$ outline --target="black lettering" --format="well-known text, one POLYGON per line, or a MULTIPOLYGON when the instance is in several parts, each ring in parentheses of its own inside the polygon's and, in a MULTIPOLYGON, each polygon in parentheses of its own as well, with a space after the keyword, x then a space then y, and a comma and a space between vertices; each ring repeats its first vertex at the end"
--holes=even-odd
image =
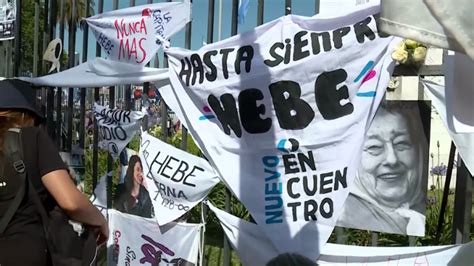
POLYGON ((300 206, 301 206, 301 202, 294 202, 290 203, 287 203, 287 206, 291 208, 292 208, 292 217, 294 222, 297 221, 297 207, 300 206))
POLYGON ((204 169, 197 166, 194 166, 190 173, 184 178, 183 183, 185 185, 192 186, 190 187, 195 187, 196 185, 192 183, 187 182, 188 178, 191 177, 195 177, 195 175, 193 174, 196 169, 202 172, 204 172, 204 169))
POLYGON ((211 94, 208 98, 209 105, 213 110, 221 124, 224 131, 227 135, 230 135, 230 129, 232 129, 237 137, 241 137, 242 133, 237 110, 235 100, 231 94, 225 94, 220 97, 222 103, 222 107, 217 97, 211 94))
POLYGON ((297 61, 304 58, 309 56, 310 55, 309 51, 303 51, 303 47, 307 46, 308 44, 308 40, 302 40, 302 37, 306 35, 307 33, 307 31, 299 31, 301 32, 296 33, 294 37, 294 45, 293 60, 296 61, 297 61))
POLYGON ((183 59, 181 59, 181 69, 179 73, 179 78, 180 76, 181 80, 185 81, 186 85, 189 86, 190 76, 191 78, 191 73, 192 69, 190 60, 186 57, 183 59), (186 80, 183 80, 183 76, 187 77, 186 78, 186 80))
POLYGON ((193 86, 196 82, 196 80, 199 73, 199 84, 202 84, 204 80, 204 70, 200 56, 198 54, 194 54, 192 55, 191 56, 191 61, 193 68, 193 73, 192 84, 193 86))
POLYGON ((300 197, 300 193, 294 193, 293 187, 293 183, 297 183, 301 180, 297 177, 292 178, 288 179, 287 184, 287 192, 290 197, 294 199, 296 199, 300 197))
POLYGON ((337 49, 341 48, 343 46, 342 37, 346 35, 350 32, 350 27, 342 27, 344 28, 340 28, 333 31, 333 39, 334 47, 337 49))
POLYGON ((328 172, 330 173, 326 173, 320 174, 320 194, 324 194, 332 192, 332 188, 331 186, 327 187, 324 186, 328 185, 332 184, 333 179, 331 178, 327 179, 328 177, 332 177, 333 176, 333 172, 328 172))
POLYGON ((291 174, 300 172, 300 170, 297 166, 297 164, 296 160, 293 159, 297 159, 296 158, 295 154, 283 154, 282 157, 284 164, 285 170, 285 174, 291 174))
POLYGON ((331 198, 324 198, 321 202, 319 211, 323 217, 327 219, 332 217, 334 209, 333 202, 331 198), (326 206, 328 206, 329 210, 326 211, 326 206))
POLYGON ((251 68, 251 63, 253 58, 254 52, 253 47, 249 45, 248 45, 240 47, 237 51, 237 53, 235 63, 235 70, 237 74, 241 74, 241 62, 245 62, 245 69, 247 73, 250 72, 251 68))
POLYGON ((313 55, 316 55, 320 53, 321 49, 320 45, 319 38, 321 35, 323 46, 324 51, 330 51, 331 49, 331 45, 330 34, 327 32, 322 32, 320 33, 312 33, 310 34, 312 46, 312 51, 313 55))
POLYGON ((167 188, 166 193, 166 194, 168 197, 171 196, 174 198, 176 198, 175 188, 165 187, 167 188))
POLYGON ((347 86, 345 85, 337 89, 337 85, 345 81, 347 77, 347 73, 343 68, 329 72, 325 72, 318 76, 315 83, 315 94, 317 106, 323 118, 327 120, 333 120, 350 114, 353 112, 354 108, 353 104, 349 102, 344 105, 339 104, 342 99, 349 100, 349 95, 347 86))
POLYGON ((283 129, 302 129, 309 125, 314 117, 314 112, 309 104, 300 98, 301 94, 300 84, 292 81, 279 81, 269 85, 269 87, 273 103, 280 127, 283 129))
POLYGON ((359 23, 354 24, 354 29, 356 36, 357 41, 360 43, 364 43, 366 37, 370 40, 374 40, 376 36, 375 35, 371 28, 367 25, 372 21, 371 17, 368 17, 362 21, 358 22, 359 23))
POLYGON ((304 202, 304 217, 305 221, 311 221, 309 220, 315 221, 317 220, 316 213, 318 209, 318 205, 316 201, 311 199, 304 202))
POLYGON ((184 161, 181 161, 178 167, 175 172, 171 178, 171 180, 172 180, 176 182, 180 182, 184 177, 186 173, 185 172, 189 169, 189 165, 184 161), (175 178, 178 173, 180 173, 180 177, 179 178, 175 178), (181 169, 182 166, 184 166, 184 169, 181 169))
POLYGON ((217 69, 215 65, 213 63, 211 59, 211 56, 214 56, 218 54, 217 50, 212 50, 207 52, 206 52, 203 57, 204 64, 209 68, 210 68, 211 72, 207 72, 205 75, 207 80, 210 81, 215 81, 217 77, 217 69))
POLYGON ((234 48, 226 48, 228 49, 224 49, 220 50, 220 54, 222 54, 222 68, 223 74, 225 79, 228 79, 229 74, 228 73, 228 68, 227 64, 228 54, 234 50, 234 48))
POLYGON ((310 169, 315 170, 316 170, 315 162, 314 159, 312 151, 308 151, 308 156, 307 156, 303 153, 299 153, 297 154, 299 163, 301 167, 301 171, 304 172, 306 172, 306 166, 304 165, 308 165, 310 169))
POLYGON ((166 174, 165 173, 166 169, 172 169, 171 165, 170 167, 169 165, 172 159, 173 160, 177 162, 178 160, 175 158, 171 156, 169 156, 169 158, 167 162, 165 162, 164 166, 163 164, 163 168, 161 172, 161 175, 167 178, 171 178, 172 177, 166 174))
POLYGON ((338 170, 336 171, 334 185, 334 191, 337 191, 339 188, 339 183, 341 184, 343 188, 347 188, 347 181, 346 177, 347 173, 347 168, 346 166, 343 170, 343 171, 342 175, 340 170, 338 170))
POLYGON ((303 188, 305 192, 306 195, 311 196, 315 195, 317 191, 317 175, 313 175, 312 182, 312 189, 308 183, 309 183, 308 179, 310 179, 306 176, 303 176, 303 188))
POLYGON ((264 60, 264 62, 265 64, 270 67, 274 67, 278 65, 282 62, 284 58, 276 52, 276 50, 277 48, 283 50, 284 46, 284 44, 280 42, 276 42, 278 43, 273 44, 269 51, 270 55, 275 59, 273 60, 268 59, 264 60))
POLYGON ((291 56, 291 39, 287 38, 286 40, 285 38, 285 43, 286 43, 285 47, 284 64, 288 64, 290 62, 291 56))
POLYGON ((267 118, 263 119, 259 116, 265 114, 265 105, 261 104, 257 106, 257 101, 264 99, 262 92, 257 89, 246 89, 240 93, 238 98, 239 104, 239 109, 241 120, 242 125, 247 132, 252 133, 262 133, 266 132, 271 128, 272 122, 271 118, 267 118))

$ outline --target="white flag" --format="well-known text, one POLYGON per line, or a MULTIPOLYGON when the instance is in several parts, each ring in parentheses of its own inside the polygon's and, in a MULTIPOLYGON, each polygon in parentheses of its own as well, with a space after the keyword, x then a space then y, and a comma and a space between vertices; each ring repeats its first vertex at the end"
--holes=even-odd
POLYGON ((190 20, 191 10, 191 6, 189 1, 182 2, 171 2, 137 6, 113 11, 100 14, 86 19, 99 44, 103 48, 108 59, 143 65, 147 64, 156 54, 162 42, 168 39, 174 34, 183 28, 190 20))
POLYGON ((217 175, 207 161, 198 157, 176 148, 144 132, 142 135, 141 145, 139 154, 143 165, 143 170, 148 190, 150 194, 157 220, 160 225, 176 220, 204 199, 212 188, 220 181, 217 175))
POLYGON ((368 266, 407 265, 425 266, 434 265, 468 265, 473 260, 474 242, 463 245, 433 246, 419 247, 368 247, 333 244, 329 243, 322 247, 321 256, 316 260, 312 260, 297 253, 292 253, 280 254, 263 233, 258 225, 248 222, 216 208, 216 207, 209 203, 207 204, 216 215, 220 221, 225 233, 231 244, 238 254, 240 259, 244 265, 332 265, 364 265, 368 266))
POLYGON ((131 140, 135 134, 140 128, 142 119, 144 115, 142 112, 136 111, 129 111, 118 109, 111 109, 94 103, 94 115, 96 120, 97 120, 99 132, 99 146, 103 149, 108 150, 115 159, 131 140))
POLYGON ((159 226, 154 219, 147 218, 121 213, 115 210, 109 210, 109 224, 110 236, 107 243, 108 255, 108 265, 128 265, 132 266, 147 265, 179 265, 192 266, 197 265, 200 239, 201 224, 171 223, 165 226, 159 226))
POLYGON ((393 65, 390 55, 395 43, 393 37, 383 38, 379 36, 373 15, 379 8, 369 8, 331 19, 320 19, 316 17, 286 16, 229 39, 205 46, 196 52, 172 47, 166 51, 169 56, 172 91, 162 96, 188 128, 202 150, 225 183, 250 212, 265 234, 279 251, 295 251, 315 259, 321 247, 330 236, 355 176, 366 131, 387 87, 393 65))

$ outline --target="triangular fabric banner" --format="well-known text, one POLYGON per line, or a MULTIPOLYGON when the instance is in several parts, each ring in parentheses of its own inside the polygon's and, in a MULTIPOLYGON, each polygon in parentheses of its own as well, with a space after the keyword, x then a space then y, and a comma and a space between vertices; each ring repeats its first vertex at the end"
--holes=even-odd
POLYGON ((460 53, 456 53, 453 55, 449 55, 445 57, 443 66, 445 77, 445 85, 447 89, 444 94, 446 117, 447 126, 451 132, 458 133, 474 133, 474 113, 472 105, 472 101, 474 100, 474 80, 472 76, 474 72, 474 60, 465 55, 460 53))
POLYGON ((94 190, 92 195, 89 198, 92 203, 106 218, 108 217, 107 198, 107 175, 103 175, 99 180, 94 190))
POLYGON ((160 46, 161 42, 168 40, 174 34, 182 29, 191 19, 191 5, 189 1, 182 2, 173 2, 144 5, 111 11, 93 16, 86 19, 99 44, 103 49, 107 58, 112 60, 144 65, 148 63, 156 54, 160 46))
POLYGON ((108 150, 115 159, 122 151, 131 140, 140 128, 141 124, 141 119, 144 117, 144 113, 137 111, 130 111, 119 109, 111 109, 95 103, 94 106, 94 115, 98 124, 99 134, 99 146, 101 149, 108 150))
POLYGON ((35 84, 37 86, 62 87, 85 88, 134 84, 141 85, 145 82, 165 81, 169 83, 169 76, 168 69, 152 68, 109 60, 98 57, 72 68, 56 73, 39 77, 32 78, 28 77, 19 77, 19 79, 35 84))
POLYGON ((217 208, 211 204, 207 203, 209 207, 217 216, 231 245, 236 251, 244 265, 253 265, 255 266, 266 265, 365 265, 369 266, 376 265, 384 266, 391 265, 415 265, 424 266, 435 265, 469 265, 473 258, 474 241, 464 245, 433 246, 419 247, 367 247, 333 244, 328 243, 321 249, 321 255, 316 261, 295 253, 280 254, 262 232, 259 226, 236 217, 217 208), (462 254, 462 258, 455 258, 462 254), (457 264, 449 264, 454 262, 455 260, 457 264))
POLYGON ((422 80, 423 84, 427 90, 425 90, 429 96, 432 101, 433 105, 440 116, 450 135, 455 144, 459 154, 463 160, 467 168, 471 174, 474 174, 474 133, 455 133, 449 125, 449 120, 453 121, 453 117, 449 118, 446 103, 446 94, 448 94, 448 90, 446 90, 446 87, 427 80, 422 80))
POLYGON ((347 196, 358 166, 365 132, 384 94, 394 66, 390 55, 396 42, 393 37, 380 38, 373 15, 379 8, 368 8, 338 18, 320 19, 316 17, 286 16, 258 27, 253 30, 217 43, 207 45, 196 51, 174 48, 167 49, 170 65, 170 76, 173 92, 163 96, 170 106, 187 126, 204 153, 225 183, 250 212, 262 229, 279 251, 297 251, 313 259, 319 255, 318 250, 328 239, 347 196))
POLYGON ((205 198, 211 189, 219 182, 219 178, 207 161, 191 154, 176 148, 152 136, 143 131, 139 155, 141 159, 147 187, 151 197, 158 224, 163 225, 175 220, 183 215, 190 210, 205 198))
POLYGON ((132 266, 147 265, 181 265, 192 266, 197 265, 199 250, 201 224, 171 223, 165 226, 159 226, 154 218, 143 218, 138 216, 122 213, 115 210, 109 210, 109 224, 110 236, 107 243, 108 257, 108 265, 128 265, 132 266))

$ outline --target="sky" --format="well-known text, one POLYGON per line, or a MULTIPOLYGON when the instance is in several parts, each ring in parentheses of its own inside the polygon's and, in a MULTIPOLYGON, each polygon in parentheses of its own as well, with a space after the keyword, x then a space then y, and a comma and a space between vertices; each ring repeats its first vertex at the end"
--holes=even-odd
MULTIPOLYGON (((191 45, 191 50, 197 50, 202 46, 207 39, 208 0, 193 0, 192 9, 192 22, 191 45)), ((285 15, 285 0, 264 0, 264 24, 285 15)), ((232 0, 222 0, 222 25, 221 40, 231 36, 231 20, 232 0)), ((311 16, 315 14, 316 0, 292 0, 292 14, 307 16, 311 16)), ((238 25, 238 32, 241 33, 249 30, 257 26, 257 6, 258 0, 250 0, 249 9, 244 23, 238 25)), ((89 30, 88 53, 88 59, 96 57, 96 40, 93 34, 89 30)), ((171 46, 184 47, 184 38, 185 30, 183 29, 171 38, 171 46)), ((76 35, 76 52, 78 52, 82 61, 83 32, 78 28, 76 35)), ((214 37, 213 39, 215 43, 218 38, 218 24, 219 0, 215 0, 214 37)), ((104 0, 104 12, 113 10, 113 0, 104 0)), ((125 8, 130 6, 130 0, 119 0, 119 8, 125 8)), ((64 51, 68 51, 68 35, 66 28, 65 36, 64 51)), ((147 0, 136 0, 135 6, 147 4, 147 0)), ((98 10, 98 0, 95 0, 94 10, 96 15, 98 10)), ((166 2, 166 0, 154 0, 153 3, 166 2)), ((162 56, 161 49, 158 54, 161 62, 162 56)))

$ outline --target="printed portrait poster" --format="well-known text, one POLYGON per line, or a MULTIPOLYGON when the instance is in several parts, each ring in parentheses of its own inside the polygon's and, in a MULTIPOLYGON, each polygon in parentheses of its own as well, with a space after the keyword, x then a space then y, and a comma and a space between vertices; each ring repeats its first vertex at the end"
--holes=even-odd
POLYGON ((171 223, 165 226, 159 226, 155 219, 147 219, 132 215, 121 213, 115 210, 109 210, 109 224, 110 236, 107 243, 108 257, 107 261, 109 266, 122 265, 138 266, 145 265, 180 265, 193 266, 197 265, 200 239, 201 224, 171 223))
POLYGON ((201 158, 174 147, 152 136, 143 131, 141 140, 140 153, 140 157, 143 164, 143 169, 147 186, 151 195, 154 208, 156 215, 155 217, 160 225, 163 225, 179 218, 203 200, 214 186, 219 182, 219 178, 208 162, 201 158))
POLYGON ((88 24, 96 38, 98 43, 103 49, 107 58, 111 60, 120 61, 128 63, 143 65, 147 64, 156 54, 161 44, 167 40, 174 34, 182 29, 191 19, 191 5, 189 1, 182 2, 172 2, 151 4, 138 6, 116 10, 96 15, 86 19, 88 24))
POLYGON ((118 109, 119 108, 112 109, 100 105, 96 103, 94 105, 94 115, 98 124, 99 134, 99 146, 101 149, 108 150, 114 158, 118 157, 122 151, 131 140, 140 128, 141 124, 141 120, 144 116, 143 112, 118 109))
POLYGON ((379 37, 374 17, 379 8, 370 8, 351 13, 341 17, 326 19, 289 15, 258 27, 250 31, 219 42, 207 45, 196 51, 174 48, 165 50, 169 57, 171 89, 160 91, 166 101, 188 128, 213 167, 232 192, 246 207, 261 229, 280 252, 295 252, 315 259, 332 231, 347 196, 358 166, 365 133, 386 88, 394 65, 390 56, 395 43, 394 37, 379 37))
POLYGON ((16 15, 16 0, 0 0, 0 41, 13 39, 14 37, 15 32, 14 27, 16 15))
POLYGON ((379 107, 367 133, 363 146, 361 162, 358 168, 356 177, 338 222, 339 226, 382 232, 416 236, 425 236, 425 210, 427 198, 427 191, 429 159, 429 144, 431 113, 431 103, 427 101, 383 101, 379 107))

